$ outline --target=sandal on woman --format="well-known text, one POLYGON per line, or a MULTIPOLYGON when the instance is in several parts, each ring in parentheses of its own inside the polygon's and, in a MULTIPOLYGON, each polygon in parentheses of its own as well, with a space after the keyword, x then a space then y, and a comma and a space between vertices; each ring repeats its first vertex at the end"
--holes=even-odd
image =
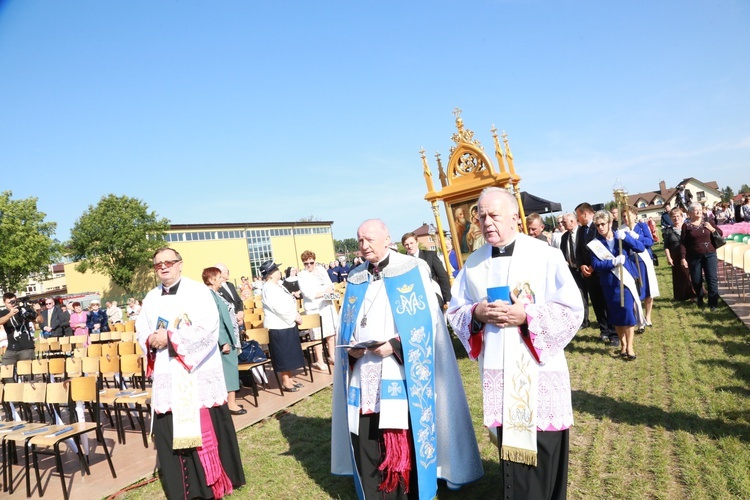
POLYGON ((316 362, 314 363, 312 363, 312 367, 316 368, 317 369, 323 371, 324 369, 322 365, 320 363, 316 362))
POLYGON ((304 387, 304 385, 302 383, 297 382, 293 383, 293 385, 294 387, 299 389, 300 388, 304 387))
POLYGON ((282 387, 283 391, 288 392, 298 392, 299 390, 299 388, 292 386, 294 387, 289 388, 285 387, 282 387))

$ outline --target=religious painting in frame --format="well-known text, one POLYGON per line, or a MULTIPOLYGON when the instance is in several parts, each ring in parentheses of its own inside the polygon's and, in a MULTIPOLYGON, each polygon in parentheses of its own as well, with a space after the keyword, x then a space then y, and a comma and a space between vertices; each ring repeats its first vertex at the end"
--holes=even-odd
POLYGON ((461 263, 461 268, 471 253, 480 247, 485 243, 479 223, 477 208, 478 195, 468 199, 447 204, 447 212, 451 231, 453 248, 456 253, 457 260, 461 263))

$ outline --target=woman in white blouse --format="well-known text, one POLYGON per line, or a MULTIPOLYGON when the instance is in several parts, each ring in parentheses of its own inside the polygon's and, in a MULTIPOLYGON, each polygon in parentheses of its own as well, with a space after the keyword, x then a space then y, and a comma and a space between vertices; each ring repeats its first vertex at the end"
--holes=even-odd
MULTIPOLYGON (((300 291, 303 296, 303 306, 307 314, 320 314, 323 333, 320 328, 313 328, 310 336, 314 341, 325 337, 329 356, 327 363, 333 366, 334 343, 339 327, 339 318, 334 304, 330 294, 334 294, 334 287, 326 270, 320 266, 316 266, 316 254, 308 249, 302 253, 301 259, 305 268, 297 274, 300 291)), ((323 360, 322 345, 314 346, 317 362, 312 365, 318 369, 323 370, 323 363, 327 361, 323 360)))

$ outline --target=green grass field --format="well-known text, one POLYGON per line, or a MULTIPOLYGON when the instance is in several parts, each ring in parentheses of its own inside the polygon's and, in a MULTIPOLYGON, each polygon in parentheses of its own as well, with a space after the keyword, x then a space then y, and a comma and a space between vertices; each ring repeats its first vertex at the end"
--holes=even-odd
MULTIPOLYGON (((750 498, 750 331, 725 307, 714 313, 699 311, 693 304, 671 302, 671 275, 663 260, 657 271, 663 296, 655 299, 652 328, 636 338, 637 361, 625 361, 613 356, 613 350, 602 343, 594 329, 581 330, 566 350, 571 374, 575 425, 571 430, 569 498, 661 498, 665 499, 750 498)), ((248 484, 231 498, 316 499, 355 497, 351 479, 329 475, 331 389, 327 389, 238 434, 248 484)), ((439 499, 496 498, 499 471, 497 449, 490 444, 481 422, 481 390, 476 363, 469 361, 458 342, 454 343, 472 414, 485 470, 485 477, 455 493, 441 485, 439 499)), ((130 492, 125 499, 148 499, 162 496, 158 481, 130 492)))

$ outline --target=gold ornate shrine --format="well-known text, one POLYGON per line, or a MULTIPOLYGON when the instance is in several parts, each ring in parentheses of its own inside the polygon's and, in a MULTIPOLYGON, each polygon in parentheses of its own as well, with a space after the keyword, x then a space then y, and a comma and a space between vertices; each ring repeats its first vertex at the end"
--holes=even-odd
POLYGON ((455 145, 450 148, 447 173, 443 169, 440 153, 436 153, 441 190, 435 191, 431 173, 424 150, 420 151, 428 191, 424 198, 431 203, 439 234, 441 247, 446 263, 450 260, 439 212, 438 201, 443 201, 445 208, 459 269, 470 253, 484 243, 476 214, 478 197, 484 188, 495 186, 507 189, 516 196, 519 206, 521 223, 526 232, 525 216, 518 187, 520 177, 516 174, 507 135, 503 132, 502 137, 504 149, 501 145, 494 124, 491 130, 494 142, 497 169, 478 140, 474 139, 474 132, 464 127, 460 109, 455 108, 453 112, 457 129, 452 138, 455 145))

